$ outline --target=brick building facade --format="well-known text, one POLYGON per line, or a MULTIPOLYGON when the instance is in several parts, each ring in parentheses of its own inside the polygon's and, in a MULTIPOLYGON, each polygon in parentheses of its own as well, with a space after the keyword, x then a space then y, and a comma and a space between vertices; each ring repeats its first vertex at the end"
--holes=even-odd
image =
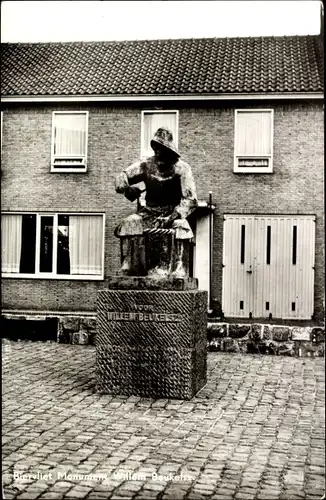
MULTIPOLYGON (((53 221, 54 227, 60 226, 60 215, 83 214, 104 216, 103 266, 99 275, 74 279, 48 274, 44 280, 41 273, 28 276, 21 272, 5 272, 2 281, 2 305, 4 311, 44 313, 91 313, 95 311, 96 291, 105 287, 106 278, 119 269, 119 241, 113 235, 113 230, 122 217, 135 210, 135 206, 116 193, 114 187, 114 175, 141 156, 145 110, 158 113, 168 111, 176 115, 178 147, 182 158, 192 166, 200 205, 195 214, 193 223, 197 230, 194 264, 194 275, 198 277, 200 286, 211 289, 211 301, 218 314, 253 319, 268 317, 322 322, 324 314, 324 240, 323 164, 324 160, 323 110, 318 37, 282 37, 284 50, 300 49, 302 54, 314 44, 314 61, 306 59, 297 79, 309 69, 309 78, 300 85, 293 79, 292 88, 280 89, 274 77, 271 87, 254 88, 255 78, 251 75, 251 87, 248 91, 224 89, 197 90, 191 94, 179 89, 171 99, 171 90, 152 96, 150 88, 144 96, 136 88, 134 95, 123 92, 123 100, 117 91, 101 96, 99 91, 74 95, 73 90, 53 92, 43 75, 44 92, 35 81, 36 68, 24 74, 26 89, 22 89, 15 81, 22 82, 8 63, 14 60, 11 49, 22 65, 26 54, 36 54, 39 44, 24 46, 5 46, 5 71, 2 113, 2 216, 38 214, 40 236, 37 244, 42 251, 42 217, 55 214, 53 221), (53 112, 87 112, 87 169, 83 172, 54 170, 51 154, 53 150, 53 112), (271 116, 272 152, 267 164, 273 169, 265 174, 259 170, 267 161, 263 154, 256 171, 251 157, 242 171, 236 171, 236 113, 251 111, 257 116, 263 111, 271 116), (234 262, 227 263, 226 248, 235 248, 236 255, 251 251, 233 272, 243 297, 228 283, 227 265, 234 266, 234 262), (208 262, 209 234, 209 212, 207 204, 210 191, 215 209, 213 215, 212 270, 208 262), (275 312, 276 300, 289 301, 289 313, 275 312), (283 268, 268 276, 276 252, 283 268), (294 289, 291 284, 291 269, 297 264, 301 266, 294 289), (250 278, 251 271, 256 284, 254 288, 240 280, 250 278), (274 240, 284 224, 284 239, 274 240), (229 233, 225 230, 228 218, 233 220, 229 233), (238 313, 233 313, 232 302, 237 303, 238 313), (257 296, 264 295, 262 304, 258 305, 257 296), (260 279, 255 277, 263 267, 264 273, 260 279), (300 303, 311 301, 307 310, 300 303), (265 235, 260 243, 260 233, 267 234, 267 248, 265 235), (294 261, 299 255, 301 250, 303 261, 294 261), (265 254, 270 256, 260 260, 259 253, 265 254), (312 299, 307 291, 311 282, 312 299), (281 280, 286 275, 290 276, 286 283, 281 280)), ((299 56, 282 69, 283 86, 299 60, 299 56)), ((277 39, 269 39, 269 45, 277 48, 277 39)), ((199 69, 197 79, 202 85, 203 71, 199 69)), ((215 71, 206 64, 206 76, 215 71)), ((238 88, 247 84, 238 76, 238 88)), ((263 45, 263 39, 256 39, 256 46, 263 45)), ((141 46, 141 42, 134 42, 134 50, 141 46)), ((69 48, 72 44, 60 44, 69 48)))

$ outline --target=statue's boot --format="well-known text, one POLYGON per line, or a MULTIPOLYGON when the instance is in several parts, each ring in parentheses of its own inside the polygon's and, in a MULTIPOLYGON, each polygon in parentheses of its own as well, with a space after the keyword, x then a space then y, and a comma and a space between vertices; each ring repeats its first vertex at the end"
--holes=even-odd
POLYGON ((185 251, 184 244, 184 240, 177 240, 179 239, 175 240, 175 261, 174 268, 172 274, 173 277, 178 278, 184 278, 188 276, 188 270, 184 262, 184 249, 185 251))
POLYGON ((122 265, 120 271, 122 275, 142 276, 146 274, 146 263, 145 252, 144 237, 137 235, 138 236, 127 237, 123 243, 124 248, 123 253, 123 260, 122 265))
POLYGON ((126 275, 131 275, 132 268, 131 263, 131 242, 129 238, 126 238, 125 246, 123 259, 120 271, 121 274, 126 275))

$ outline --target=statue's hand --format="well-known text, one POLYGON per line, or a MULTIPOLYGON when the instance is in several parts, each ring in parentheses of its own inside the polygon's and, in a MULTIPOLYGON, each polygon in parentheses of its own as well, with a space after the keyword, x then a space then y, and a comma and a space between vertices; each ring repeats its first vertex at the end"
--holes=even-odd
POLYGON ((167 217, 161 216, 157 217, 156 223, 156 227, 161 228, 171 228, 174 221, 178 218, 179 218, 178 215, 179 214, 173 213, 169 216, 165 216, 167 217))
POLYGON ((128 200, 132 202, 139 198, 141 194, 142 190, 137 187, 135 187, 131 186, 127 187, 124 193, 125 196, 128 200))
POLYGON ((159 216, 158 218, 157 216, 156 222, 155 224, 156 228, 166 228, 169 217, 159 216))
POLYGON ((181 218, 179 214, 175 210, 168 218, 168 224, 172 226, 173 222, 176 220, 181 218))

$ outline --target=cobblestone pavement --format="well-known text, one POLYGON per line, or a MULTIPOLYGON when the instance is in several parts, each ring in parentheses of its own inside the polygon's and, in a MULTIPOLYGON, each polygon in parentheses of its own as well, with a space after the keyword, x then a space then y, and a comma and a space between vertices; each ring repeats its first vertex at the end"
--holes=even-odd
POLYGON ((121 499, 258 500, 321 499, 324 492, 324 364, 321 358, 298 358, 218 353, 208 353, 208 383, 193 400, 188 401, 102 395, 95 393, 95 347, 51 343, 11 342, 5 340, 2 345, 3 369, 3 423, 2 460, 5 499, 121 499))

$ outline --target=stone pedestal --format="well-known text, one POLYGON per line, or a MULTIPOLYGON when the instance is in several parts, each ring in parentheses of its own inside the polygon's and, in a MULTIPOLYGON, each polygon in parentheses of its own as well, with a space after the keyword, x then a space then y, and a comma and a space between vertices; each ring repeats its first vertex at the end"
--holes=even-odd
POLYGON ((207 358, 207 292, 196 290, 196 280, 190 278, 183 280, 166 279, 159 284, 156 279, 132 277, 113 278, 109 282, 109 289, 98 292, 96 349, 97 379, 97 391, 104 393, 132 395, 155 398, 167 398, 190 399, 206 384, 207 358))

